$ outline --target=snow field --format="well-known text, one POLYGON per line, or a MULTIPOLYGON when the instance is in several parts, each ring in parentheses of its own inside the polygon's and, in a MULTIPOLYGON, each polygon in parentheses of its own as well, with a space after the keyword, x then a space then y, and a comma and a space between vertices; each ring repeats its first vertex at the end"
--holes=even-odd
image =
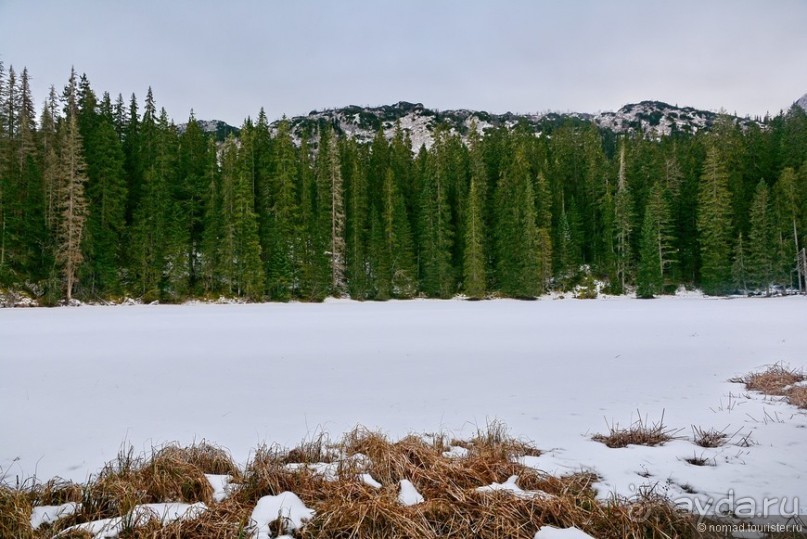
POLYGON ((524 464, 557 475, 588 469, 599 474, 599 495, 631 497, 648 488, 677 500, 719 500, 729 496, 796 500, 802 513, 807 512, 807 462, 799 456, 807 451, 807 418, 803 411, 772 398, 750 393, 727 380, 779 361, 802 369, 807 341, 804 298, 718 299, 684 296, 645 301, 623 298, 472 302, 415 300, 409 302, 296 304, 86 307, 71 309, 0 310, 0 475, 6 481, 34 476, 43 481, 56 476, 83 482, 117 454, 123 442, 144 451, 174 440, 185 446, 206 438, 229 449, 237 462, 245 463, 254 447, 263 442, 291 446, 321 430, 336 436, 360 424, 398 438, 412 432, 443 432, 462 439, 497 417, 509 426, 512 435, 531 440, 544 454, 523 459, 524 464), (628 427, 640 415, 677 431, 679 438, 660 446, 612 449, 589 439, 615 423, 628 427), (693 443, 692 427, 721 430, 733 436, 726 446, 703 449, 693 443), (697 467, 686 460, 694 457, 708 464, 697 467))

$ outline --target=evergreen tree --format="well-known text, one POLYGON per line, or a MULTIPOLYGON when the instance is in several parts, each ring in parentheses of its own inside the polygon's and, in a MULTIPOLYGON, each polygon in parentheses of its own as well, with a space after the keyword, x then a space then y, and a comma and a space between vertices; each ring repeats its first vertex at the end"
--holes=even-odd
MULTIPOLYGON (((122 145, 115 129, 111 109, 106 109, 86 127, 89 131, 84 134, 84 146, 88 164, 87 171, 88 178, 87 191, 89 210, 85 248, 88 257, 84 270, 85 285, 92 296, 121 293, 119 273, 123 266, 125 227, 125 217, 127 196, 124 166, 125 158, 122 145)), ((105 101, 109 98, 107 93, 105 101)))
POLYGON ((267 258, 267 287, 271 299, 286 301, 291 297, 294 285, 294 269, 297 261, 296 238, 296 226, 298 211, 295 192, 295 179, 298 172, 297 160, 288 122, 284 118, 279 125, 275 143, 274 168, 271 182, 273 195, 265 241, 268 249, 267 258))
POLYGON ((222 147, 220 193, 218 198, 220 202, 221 236, 218 241, 219 249, 218 259, 220 266, 218 272, 223 279, 225 288, 228 295, 244 296, 254 300, 262 298, 264 286, 264 277, 261 264, 257 217, 254 211, 253 192, 249 170, 243 166, 244 161, 239 159, 239 151, 234 139, 231 135, 222 147))
POLYGON ((731 272, 732 276, 732 283, 735 289, 741 290, 747 294, 748 288, 748 276, 744 240, 742 233, 740 233, 737 240, 734 253, 731 272))
POLYGON ((614 222, 616 257, 615 255, 616 274, 618 286, 616 289, 618 293, 624 293, 626 287, 631 260, 631 236, 633 229, 633 199, 626 180, 625 146, 624 142, 620 149, 619 166, 619 172, 616 195, 614 201, 614 222))
POLYGON ((637 276, 637 283, 636 296, 642 298, 651 298, 663 291, 663 260, 660 254, 659 239, 662 233, 659 224, 660 220, 651 206, 651 202, 648 202, 645 212, 641 233, 640 258, 637 276))
POLYGON ((701 283, 704 291, 708 294, 719 294, 724 292, 729 281, 730 271, 729 257, 730 249, 729 241, 731 232, 731 200, 728 188, 728 177, 716 146, 710 146, 702 170, 698 202, 697 229, 700 236, 701 274, 701 283))
MULTIPOLYGON (((183 236, 188 239, 185 248, 185 257, 187 261, 188 285, 191 290, 195 289, 201 271, 198 254, 201 248, 204 217, 204 201, 207 188, 206 173, 208 166, 208 146, 206 138, 192 111, 191 112, 186 128, 179 138, 178 181, 173 193, 176 203, 178 226, 183 229, 183 236)), ((252 141, 246 133, 241 142, 246 146, 252 141)))
POLYGON ((539 238, 534 201, 533 184, 523 148, 518 148, 511 165, 502 175, 496 193, 496 210, 497 226, 495 232, 497 269, 497 280, 502 293, 511 297, 536 297, 542 292, 541 265, 539 238))
POLYGON ((772 233, 769 204, 769 193, 767 185, 764 180, 760 180, 756 189, 751 206, 750 215, 750 226, 748 250, 748 273, 749 279, 754 286, 769 293, 773 270, 772 233))
POLYGON ((341 162, 338 149, 338 143, 330 127, 321 132, 318 160, 318 207, 320 219, 320 226, 327 241, 327 252, 330 268, 330 293, 338 297, 342 296, 346 293, 345 268, 345 220, 344 189, 341 168, 341 162))
POLYGON ((346 199, 346 277, 350 296, 355 299, 365 299, 369 292, 367 268, 367 255, 368 223, 369 217, 366 172, 361 163, 360 150, 354 141, 345 141, 344 162, 344 175, 346 199))
POLYGON ((84 258, 81 247, 87 212, 87 205, 84 191, 87 180, 86 165, 83 155, 82 141, 78 125, 77 83, 75 70, 72 70, 67 88, 65 89, 66 117, 60 128, 60 136, 58 200, 59 216, 56 261, 62 272, 66 298, 68 302, 72 300, 73 289, 77 281, 78 270, 84 258))
POLYGON ((451 225, 451 209, 449 205, 449 179, 445 175, 445 167, 441 165, 440 160, 445 134, 439 131, 435 135, 434 152, 428 159, 420 198, 419 229, 421 288, 427 296, 446 298, 453 294, 455 281, 452 263, 452 252, 454 232, 451 225))
POLYGON ((778 281, 786 283, 790 282, 791 269, 795 266, 794 261, 800 248, 799 234, 800 228, 800 213, 801 199, 806 198, 800 192, 797 186, 797 176, 794 168, 786 167, 781 173, 774 187, 775 219, 775 239, 776 245, 774 265, 775 276, 778 281))
POLYGON ((671 235, 671 218, 664 187, 658 181, 651 189, 646 204, 641 236, 639 269, 637 276, 637 295, 646 298, 662 293, 666 278, 673 261, 673 239, 671 235))
POLYGON ((389 282, 390 291, 394 297, 405 298, 412 298, 417 293, 417 277, 412 238, 403 197, 398 191, 393 171, 388 168, 383 191, 383 211, 382 216, 385 254, 381 255, 389 261, 383 265, 389 273, 384 280, 389 282))
MULTIPOLYGON (((487 286, 486 263, 487 259, 485 239, 486 235, 485 212, 485 203, 487 196, 487 180, 481 146, 481 141, 477 139, 472 144, 470 159, 471 163, 471 177, 466 206, 465 241, 463 272, 463 287, 466 295, 472 298, 480 298, 485 296, 487 286)), ((476 133, 475 125, 471 132, 476 133)))

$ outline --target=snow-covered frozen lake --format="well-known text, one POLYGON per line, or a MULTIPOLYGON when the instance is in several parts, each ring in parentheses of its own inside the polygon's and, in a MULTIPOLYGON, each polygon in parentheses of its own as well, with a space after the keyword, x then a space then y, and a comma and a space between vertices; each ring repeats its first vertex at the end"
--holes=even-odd
POLYGON ((466 438, 495 418, 505 422, 514 436, 529 439, 547 453, 528 462, 553 474, 590 468, 602 474, 601 494, 633 495, 643 483, 675 497, 690 489, 702 496, 724 496, 732 488, 736 497, 796 496, 807 513, 807 415, 789 405, 756 396, 747 399, 743 387, 727 380, 781 360, 798 369, 807 365, 807 299, 800 297, 761 299, 710 299, 690 295, 646 301, 624 298, 468 302, 419 300, 368 304, 337 300, 319 304, 136 306, 0 310, 0 474, 7 481, 36 475, 41 481, 55 476, 82 481, 115 456, 124 443, 143 451, 174 440, 184 444, 205 439, 228 448, 237 460, 245 462, 251 449, 264 442, 292 446, 324 429, 334 439, 357 425, 380 429, 394 438, 410 433, 440 432, 466 438), (652 422, 661 419, 683 437, 662 447, 611 449, 589 439, 592 434, 607 431, 606 422, 629 426, 638 411, 652 422), (754 445, 703 449, 691 443, 691 425, 745 435, 750 432, 754 445), (716 465, 694 467, 683 459, 697 455, 716 465))

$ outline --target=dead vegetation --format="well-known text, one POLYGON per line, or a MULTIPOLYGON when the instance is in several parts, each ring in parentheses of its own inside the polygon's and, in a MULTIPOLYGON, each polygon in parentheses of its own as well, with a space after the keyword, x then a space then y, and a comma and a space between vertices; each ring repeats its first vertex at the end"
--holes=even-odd
POLYGON ((715 429, 703 429, 692 425, 693 436, 693 440, 696 445, 706 448, 716 448, 725 445, 730 438, 725 429, 719 431, 715 429))
POLYGON ((643 418, 637 410, 637 420, 625 429, 617 423, 608 424, 609 434, 596 434, 592 436, 592 440, 600 442, 612 448, 622 448, 631 445, 658 446, 676 438, 680 430, 670 429, 664 425, 664 412, 658 422, 649 422, 647 417, 643 418))
POLYGON ((782 397, 790 404, 803 409, 807 409, 807 376, 803 371, 790 368, 782 363, 776 363, 759 372, 751 373, 743 377, 732 379, 731 382, 743 383, 748 390, 756 391, 771 396, 782 397))
MULTIPOLYGON (((250 518, 257 501, 264 496, 293 491, 316 515, 292 536, 309 539, 340 538, 515 538, 532 539, 540 526, 576 527, 598 538, 701 537, 695 532, 693 515, 676 510, 666 499, 647 493, 633 499, 600 500, 593 486, 598 479, 592 472, 554 477, 519 463, 522 456, 540 454, 531 443, 510 438, 502 424, 493 423, 469 440, 453 440, 444 435, 408 436, 395 442, 378 433, 358 427, 336 443, 321 436, 290 450, 275 446, 259 448, 244 469, 239 469, 224 450, 205 444, 184 448, 169 446, 138 457, 130 450, 124 451, 85 486, 56 482, 12 488, 0 486, 0 537, 35 539, 56 537, 87 538, 87 533, 59 534, 71 525, 107 517, 126 515, 135 505, 156 502, 204 502, 209 509, 197 517, 164 525, 155 520, 132 523, 121 536, 130 539, 172 539, 184 537, 207 539, 251 537, 250 518), (29 521, 33 505, 54 505, 67 501, 82 502, 78 513, 32 531, 29 521), (216 502, 204 473, 232 475, 234 487, 227 499, 216 502), (398 502, 399 481, 409 479, 426 501, 409 507, 398 502), (537 495, 517 496, 505 491, 481 492, 477 488, 503 482, 516 475, 518 488, 537 495), (382 485, 379 489, 362 481, 360 474, 368 474, 382 485), (467 449, 461 457, 449 451, 452 446, 467 449)), ((271 526, 274 536, 285 531, 279 520, 271 526)), ((660 423, 648 430, 667 432, 660 423)))

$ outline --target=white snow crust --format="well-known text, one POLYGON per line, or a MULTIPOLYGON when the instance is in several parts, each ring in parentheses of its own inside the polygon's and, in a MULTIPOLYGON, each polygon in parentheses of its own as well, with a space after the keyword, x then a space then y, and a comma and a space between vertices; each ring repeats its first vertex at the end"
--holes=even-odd
POLYGON ((63 530, 59 535, 67 534, 72 531, 85 531, 93 535, 95 539, 115 539, 131 525, 143 524, 152 519, 158 519, 163 526, 177 520, 196 518, 208 509, 204 503, 199 502, 194 504, 178 503, 157 503, 137 505, 124 517, 117 517, 97 520, 71 526, 63 530))
POLYGON ((251 515, 251 522, 254 529, 253 538, 258 539, 270 539, 272 536, 269 524, 281 517, 286 531, 292 531, 301 527, 304 521, 309 520, 314 516, 314 511, 306 506, 295 493, 286 491, 274 496, 265 496, 259 499, 251 515))
POLYGON ((575 527, 567 528, 558 528, 551 526, 544 526, 539 529, 534 538, 535 539, 596 539, 575 527))
POLYGON ((44 524, 50 524, 60 519, 71 515, 75 513, 80 509, 81 505, 74 502, 69 502, 64 504, 52 506, 37 506, 33 507, 30 519, 31 527, 34 531, 44 524))
POLYGON ((421 300, 378 303, 331 300, 318 304, 207 305, 0 309, 0 480, 12 482, 15 477, 85 481, 128 444, 145 453, 171 440, 188 445, 203 438, 228 447, 241 465, 261 442, 293 447, 317 430, 337 438, 359 424, 396 439, 413 432, 442 432, 455 439, 469 438, 495 418, 504 422, 514 436, 533 441, 543 455, 523 458, 523 463, 554 475, 592 469, 603 478, 595 486, 603 500, 614 494, 632 498, 648 488, 677 500, 786 497, 807 508, 807 414, 779 399, 750 392, 730 379, 781 361, 794 369, 805 369, 807 299, 803 297, 715 299, 691 294, 645 301, 611 296, 595 300, 543 299, 532 302, 501 300, 480 302, 421 300), (662 446, 612 449, 590 439, 593 434, 606 432, 610 423, 628 427, 640 415, 652 422, 661 419, 679 438, 662 446), (724 430, 733 437, 726 446, 708 449, 694 445, 691 427, 724 430), (692 456, 704 459, 708 466, 690 465, 692 456))
POLYGON ((424 500, 423 496, 419 493, 411 481, 404 479, 399 482, 399 489, 398 500, 402 505, 409 506, 415 505, 423 502, 424 500))

